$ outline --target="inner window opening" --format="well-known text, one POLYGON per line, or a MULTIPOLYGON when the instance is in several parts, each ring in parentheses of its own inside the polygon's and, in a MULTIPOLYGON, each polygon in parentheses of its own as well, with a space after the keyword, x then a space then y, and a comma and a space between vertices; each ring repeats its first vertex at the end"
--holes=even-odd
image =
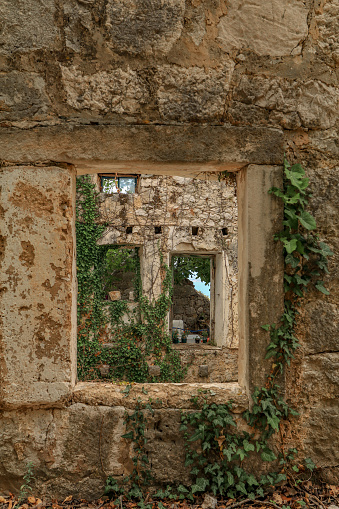
MULTIPOLYGON (((98 228, 104 225, 103 233, 98 237, 97 244, 99 248, 98 265, 93 266, 93 275, 101 280, 100 299, 95 301, 93 311, 99 319, 103 315, 103 321, 87 332, 86 354, 79 360, 87 370, 83 375, 78 368, 79 379, 85 381, 102 379, 117 382, 143 383, 148 382, 221 383, 237 381, 237 206, 234 181, 220 182, 187 178, 183 187, 182 178, 148 175, 97 174, 90 178, 98 194, 98 215, 95 220, 98 228), (156 302, 161 293, 168 268, 172 283, 168 301, 163 308, 163 322, 155 334, 156 327, 147 324, 149 308, 143 308, 144 297, 149 303, 156 302), (158 342, 157 334, 167 336, 169 349, 164 348, 159 358, 155 358, 153 346, 158 342), (134 180, 132 188, 128 188, 127 183, 126 178, 134 180), (89 371, 86 367, 91 361, 93 366, 89 371), (199 220, 202 226, 191 226, 199 220), (229 236, 223 239, 226 230, 229 236), (219 227, 226 223, 228 227, 219 227)), ((87 319, 93 319, 86 313, 79 329, 85 331, 87 319)), ((81 332, 78 336, 78 352, 83 351, 81 332)))
POLYGON ((173 343, 204 344, 214 345, 212 334, 211 319, 211 264, 213 264, 213 257, 206 255, 178 255, 172 257, 173 283, 173 302, 170 317, 170 327, 172 330, 172 335, 173 343))

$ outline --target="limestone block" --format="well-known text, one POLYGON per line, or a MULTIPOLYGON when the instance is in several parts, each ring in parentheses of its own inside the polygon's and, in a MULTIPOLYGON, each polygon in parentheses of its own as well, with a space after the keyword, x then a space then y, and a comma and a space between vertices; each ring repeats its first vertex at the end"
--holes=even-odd
POLYGON ((337 305, 328 301, 323 299, 315 300, 312 299, 312 301, 305 303, 304 310, 303 327, 307 332, 305 339, 302 343, 303 350, 308 354, 316 354, 324 352, 339 351, 339 317, 337 305))
POLYGON ((110 300, 113 301, 121 300, 121 292, 119 291, 111 291, 109 292, 110 300))
POLYGON ((205 69, 198 67, 185 68, 177 66, 173 66, 166 65, 159 68, 155 78, 159 87, 157 93, 160 114, 163 119, 172 120, 188 121, 209 120, 221 119, 225 108, 225 102, 229 87, 234 67, 234 62, 230 60, 227 64, 220 66, 215 69, 205 69))
POLYGON ((312 402, 315 400, 336 400, 339 396, 339 351, 332 353, 315 354, 305 357, 302 368, 302 382, 303 392, 308 399, 312 402))
POLYGON ((339 100, 339 93, 336 88, 315 80, 309 80, 305 82, 295 81, 291 81, 279 78, 249 77, 243 76, 240 81, 239 85, 235 88, 233 96, 235 100, 251 106, 257 106, 271 111, 276 115, 281 114, 280 120, 277 116, 276 119, 282 126, 290 128, 298 128, 301 123, 304 127, 311 128, 329 129, 336 123, 339 100), (294 115, 294 120, 290 115, 294 115), (296 112, 299 118, 296 117, 296 112))
POLYGON ((161 372, 160 366, 156 365, 149 365, 148 368, 148 372, 149 376, 153 376, 156 377, 160 376, 161 372))
POLYGON ((243 49, 249 49, 260 55, 280 56, 289 55, 294 48, 307 36, 308 28, 307 22, 308 10, 304 3, 297 0, 271 0, 264 2, 260 0, 254 0, 250 2, 243 2, 239 0, 234 0, 228 5, 227 14, 221 18, 218 27, 218 40, 226 52, 243 49))
POLYGON ((321 3, 321 7, 316 10, 314 19, 316 26, 314 38, 320 49, 326 54, 331 55, 335 63, 338 65, 339 59, 339 41, 338 36, 337 21, 339 17, 339 0, 329 0, 321 3))
POLYGON ((157 483, 166 483, 168 478, 174 482, 188 484, 191 482, 189 474, 189 468, 185 467, 185 451, 183 439, 180 432, 181 418, 179 409, 163 409, 161 410, 156 410, 154 416, 150 418, 149 426, 146 435, 148 439, 146 446, 147 452, 152 468, 152 475, 157 483))
POLYGON ((75 256, 73 194, 75 183, 73 170, 56 167, 21 167, 2 168, 0 173, 1 185, 1 208, 4 217, 1 223, 3 247, 1 261, 2 331, 0 343, 1 354, 0 385, 0 405, 11 407, 35 405, 59 405, 69 396, 71 388, 75 381, 76 317, 75 256))
POLYGON ((92 44, 92 48, 96 46, 94 40, 99 27, 95 25, 90 11, 91 3, 80 3, 75 0, 68 0, 63 5, 64 21, 65 46, 75 52, 80 53, 83 47, 87 47, 92 44))
POLYGON ((126 70, 120 69, 108 72, 102 71, 90 75, 86 75, 74 66, 68 67, 61 66, 62 78, 63 83, 67 96, 67 103, 74 108, 78 110, 88 110, 99 113, 116 113, 121 114, 125 113, 130 114, 137 113, 140 109, 140 105, 149 102, 149 94, 145 83, 141 80, 136 72, 128 68, 126 70))
POLYGON ((105 170, 123 169, 134 172, 137 164, 138 169, 153 173, 163 171, 167 174, 174 174, 178 172, 198 174, 208 171, 222 171, 228 168, 238 168, 251 161, 256 164, 280 164, 283 156, 283 136, 281 131, 274 129, 245 127, 211 126, 139 125, 129 126, 119 125, 115 126, 109 125, 62 125, 47 128, 39 127, 29 130, 2 129, 2 144, 0 153, 1 159, 8 161, 19 161, 27 162, 55 160, 76 164, 79 174, 96 173, 105 170))
POLYGON ((29 461, 33 463, 35 472, 39 472, 34 479, 36 493, 50 497, 67 497, 71 492, 74 497, 91 499, 99 497, 103 493, 106 476, 102 468, 110 474, 118 476, 128 472, 129 464, 128 455, 129 445, 120 438, 125 431, 124 421, 124 407, 91 407, 81 404, 75 404, 65 409, 28 410, 3 412, 0 422, 1 436, 6 438, 0 442, 0 456, 6 463, 0 474, 0 490, 19 489, 29 461))
POLYGON ((45 83, 43 78, 37 74, 31 73, 22 73, 14 71, 7 74, 0 75, 0 120, 5 120, 7 119, 16 120, 20 119, 39 120, 46 117, 46 114, 49 108, 49 100, 45 91, 45 83))
MULTIPOLYGON (((336 439, 339 419, 339 406, 337 401, 329 401, 324 398, 317 403, 306 409, 302 412, 303 429, 301 434, 302 438, 302 447, 304 457, 309 457, 318 465, 322 467, 326 465, 326 470, 323 477, 330 476, 330 466, 336 467, 338 463, 337 459, 339 456, 339 441, 336 439)), ((333 469, 334 478, 328 480, 334 484, 338 483, 338 469, 336 477, 333 469)))
POLYGON ((55 6, 54 0, 17 0, 14 2, 11 0, 2 0, 0 7, 0 17, 2 24, 2 28, 0 38, 0 53, 9 54, 20 51, 26 51, 49 47, 53 47, 58 31, 54 22, 55 6))
POLYGON ((119 53, 127 53, 133 55, 144 54, 142 55, 159 54, 165 54, 169 52, 173 45, 180 36, 183 27, 185 4, 185 0, 155 0, 151 2, 144 0, 136 0, 132 3, 128 0, 109 0, 106 9, 106 27, 109 33, 114 50, 119 53))
POLYGON ((199 368, 198 373, 199 377, 207 377, 209 373, 209 366, 207 365, 200 365, 199 368))

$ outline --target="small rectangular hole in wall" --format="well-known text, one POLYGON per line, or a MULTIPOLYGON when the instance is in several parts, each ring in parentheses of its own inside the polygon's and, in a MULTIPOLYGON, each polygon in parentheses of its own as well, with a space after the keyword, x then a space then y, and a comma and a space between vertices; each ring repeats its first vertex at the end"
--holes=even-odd
POLYGON ((228 235, 228 229, 229 228, 225 227, 223 228, 222 229, 222 235, 224 236, 228 235))
POLYGON ((161 234, 162 232, 162 227, 160 226, 155 226, 154 229, 154 233, 157 234, 161 234))
POLYGON ((132 226, 128 226, 127 228, 126 226, 126 234, 132 234, 133 232, 133 228, 132 226))
POLYGON ((199 229, 199 227, 193 226, 192 229, 192 235, 194 236, 198 235, 199 229))

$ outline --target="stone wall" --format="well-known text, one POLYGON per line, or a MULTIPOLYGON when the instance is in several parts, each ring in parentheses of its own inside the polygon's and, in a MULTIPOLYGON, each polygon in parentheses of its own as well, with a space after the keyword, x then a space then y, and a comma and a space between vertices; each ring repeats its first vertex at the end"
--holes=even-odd
POLYGON ((205 329, 210 328, 210 309, 211 303, 208 297, 194 288, 193 281, 185 280, 180 284, 174 285, 173 292, 173 320, 183 320, 184 323, 184 327, 192 330, 205 329))
MULTIPOLYGON (((280 203, 266 193, 271 185, 281 185, 281 167, 284 151, 291 162, 300 162, 307 170, 313 194, 311 205, 319 227, 319 235, 334 251, 325 283, 332 294, 308 293, 298 321, 298 335, 302 345, 285 377, 287 402, 297 407, 300 416, 284 429, 285 444, 298 446, 301 454, 312 458, 326 481, 338 480, 338 444, 335 440, 338 418, 338 226, 338 79, 339 47, 337 35, 338 0, 244 0, 173 0, 156 2, 115 0, 82 1, 74 0, 5 0, 0 6, 3 29, 0 38, 0 152, 2 185, 1 210, 2 316, 0 394, 1 457, 0 484, 2 490, 19 490, 28 460, 34 462, 37 487, 51 496, 65 494, 91 498, 101 493, 107 473, 119 476, 131 469, 130 450, 122 437, 124 410, 133 408, 133 397, 145 397, 139 387, 131 398, 124 398, 119 387, 75 383, 75 272, 73 262, 74 206, 74 173, 126 172, 195 177, 226 170, 237 171, 239 217, 239 382, 213 387, 217 403, 234 399, 237 413, 248 405, 248 396, 255 385, 263 386, 266 366, 263 362, 268 337, 260 325, 278 321, 282 303, 282 260, 280 247, 271 239, 282 222, 280 203)), ((190 408, 189 398, 197 388, 187 385, 148 388, 149 394, 164 401, 149 429, 149 455, 156 483, 186 479, 182 464, 183 447, 178 438, 179 409, 190 408)))

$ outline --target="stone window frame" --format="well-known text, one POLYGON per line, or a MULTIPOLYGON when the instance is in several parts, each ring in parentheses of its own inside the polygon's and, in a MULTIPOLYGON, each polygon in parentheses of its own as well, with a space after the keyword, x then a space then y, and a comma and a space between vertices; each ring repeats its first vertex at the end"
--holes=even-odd
MULTIPOLYGON (((282 228, 283 206, 274 196, 268 194, 269 187, 282 185, 282 163, 284 151, 284 139, 282 130, 261 127, 140 125, 136 126, 92 125, 60 125, 47 129, 38 126, 29 130, 3 128, 2 159, 12 168, 33 167, 39 183, 39 176, 57 170, 72 177, 72 185, 59 190, 62 194, 72 196, 73 220, 65 234, 74 242, 75 226, 75 175, 122 170, 126 173, 133 172, 138 168, 138 173, 165 175, 197 176, 211 172, 235 171, 237 175, 239 240, 239 374, 238 384, 165 384, 168 397, 164 405, 179 408, 190 408, 189 400, 194 387, 213 388, 215 403, 231 399, 246 407, 254 387, 263 385, 267 369, 264 359, 268 337, 261 325, 268 323, 277 323, 283 310, 283 259, 281 246, 273 240, 274 234, 282 228)), ((35 383, 34 373, 20 377, 20 367, 0 373, 0 404, 2 408, 12 408, 44 406, 60 408, 68 401, 99 403, 117 405, 125 401, 120 389, 113 385, 97 387, 88 382, 77 383, 75 375, 76 365, 76 277, 74 252, 72 273, 59 284, 72 294, 72 305, 64 319, 68 352, 58 369, 55 380, 35 383)), ((17 347, 26 353, 35 351, 38 338, 33 335, 28 344, 25 336, 17 347)), ((6 355, 2 363, 10 362, 12 348, 10 339, 5 339, 0 346, 6 355)), ((157 396, 157 383, 149 387, 149 396, 157 396)), ((135 389, 143 399, 141 387, 135 389)), ((46 271, 50 262, 46 259, 46 271)))

